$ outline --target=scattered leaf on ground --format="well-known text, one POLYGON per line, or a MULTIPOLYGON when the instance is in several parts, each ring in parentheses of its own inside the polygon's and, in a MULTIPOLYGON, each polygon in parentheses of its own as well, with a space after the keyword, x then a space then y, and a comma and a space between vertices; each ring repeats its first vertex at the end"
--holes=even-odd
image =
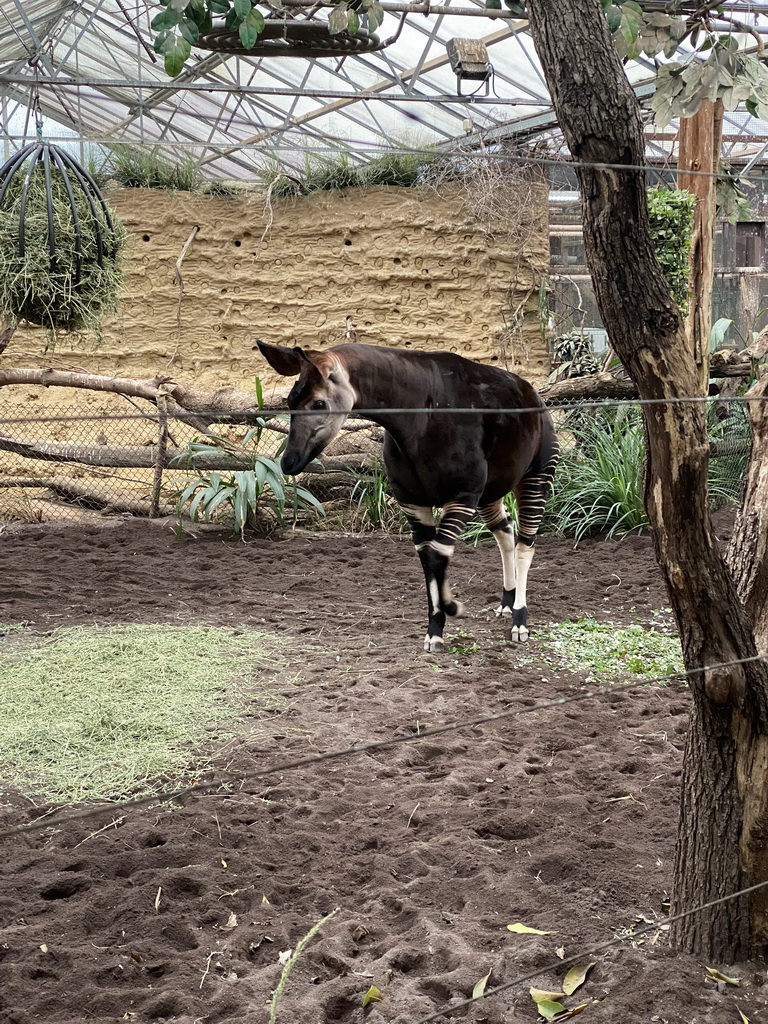
POLYGON ((749 1018, 747 1018, 745 1014, 741 1011, 741 1009, 737 1007, 740 1017, 743 1023, 744 1024, 750 1024, 749 1018))
POLYGON ((583 984, 588 973, 595 964, 593 961, 589 963, 582 963, 574 965, 567 973, 563 982, 563 990, 566 995, 570 995, 583 984))
POLYGON ((544 1017, 547 1021, 551 1021, 557 1014, 563 1013, 566 1009, 564 1005, 558 1002, 549 1000, 543 1000, 537 1004, 537 1009, 539 1014, 544 1017))
POLYGON ((520 923, 508 924, 506 929, 518 934, 528 934, 547 935, 552 933, 548 931, 544 931, 534 928, 532 928, 520 923))
POLYGON ((292 949, 287 949, 287 950, 279 952, 278 956, 278 960, 281 965, 285 966, 291 958, 293 951, 292 949))
POLYGON ((382 1001, 382 994, 378 986, 372 985, 366 993, 362 1001, 362 1006, 365 1007, 372 1003, 382 1001))
POLYGON ((530 988, 529 991, 532 999, 538 1004, 543 1001, 555 1002, 563 998, 564 993, 555 991, 542 990, 535 988, 530 988))
POLYGON ((491 976, 492 971, 490 971, 476 983, 473 989, 472 996, 473 999, 480 998, 484 993, 491 976))
POLYGON ((555 953, 558 958, 562 960, 565 958, 565 950, 563 946, 555 948, 555 953))
POLYGON ((236 914, 233 912, 231 912, 225 924, 221 925, 219 930, 224 931, 230 931, 238 926, 238 922, 236 914))
POLYGON ((706 969, 714 980, 719 982, 736 986, 740 985, 740 979, 727 976, 714 968, 707 967, 706 969))
POLYGON ((595 1004, 599 1000, 591 1000, 569 1009, 564 1013, 554 1018, 553 1024, 557 1022, 569 1019, 581 1013, 590 1006, 595 1004))

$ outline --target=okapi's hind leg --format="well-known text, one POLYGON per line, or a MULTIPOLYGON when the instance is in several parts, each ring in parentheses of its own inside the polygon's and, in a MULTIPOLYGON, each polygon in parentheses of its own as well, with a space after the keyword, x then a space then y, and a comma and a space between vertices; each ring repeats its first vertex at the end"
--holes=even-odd
POLYGON ((474 513, 474 508, 458 502, 452 502, 445 505, 439 527, 435 526, 433 509, 421 506, 401 505, 412 530, 412 538, 424 570, 428 602, 428 628, 424 643, 424 650, 438 653, 444 651, 443 634, 446 616, 459 616, 463 614, 463 606, 454 599, 447 581, 447 569, 454 550, 455 542, 474 513))
POLYGON ((544 468, 535 464, 515 489, 518 507, 519 530, 516 541, 512 522, 501 499, 480 509, 480 513, 487 526, 494 534, 501 552, 503 571, 503 588, 501 602, 496 611, 497 616, 512 616, 511 641, 525 642, 529 639, 527 597, 527 585, 528 573, 534 557, 535 541, 559 457, 559 445, 554 436, 546 447, 544 468))

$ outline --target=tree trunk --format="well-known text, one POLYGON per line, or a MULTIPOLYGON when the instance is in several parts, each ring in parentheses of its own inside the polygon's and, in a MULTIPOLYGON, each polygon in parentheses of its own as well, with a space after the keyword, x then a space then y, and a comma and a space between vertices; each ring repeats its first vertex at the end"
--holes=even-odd
MULTIPOLYGON (((700 393, 697 369, 681 318, 654 253, 649 226, 644 173, 631 168, 644 164, 644 142, 638 105, 619 62, 598 0, 528 0, 531 29, 562 130, 577 163, 583 206, 585 248, 598 306, 612 345, 647 404, 643 407, 647 444, 646 503, 657 553, 678 623, 686 667, 705 669, 689 678, 693 700, 691 731, 684 762, 683 794, 672 910, 683 910, 768 877, 748 848, 765 799, 758 769, 768 732, 768 671, 760 660, 726 669, 705 667, 756 655, 752 626, 712 532, 707 500, 708 439, 704 404, 684 400, 700 393), (628 165, 626 170, 587 164, 628 165)), ((684 919, 672 931, 677 947, 722 961, 750 954, 750 940, 762 943, 767 921, 763 900, 753 898, 746 907, 733 900, 712 911, 684 919)))

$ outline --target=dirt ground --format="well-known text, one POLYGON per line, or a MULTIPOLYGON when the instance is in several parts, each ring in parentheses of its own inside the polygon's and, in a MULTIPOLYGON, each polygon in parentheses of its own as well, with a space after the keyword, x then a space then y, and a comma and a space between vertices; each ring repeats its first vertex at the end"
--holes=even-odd
MULTIPOLYGON (((534 639, 523 652, 504 641, 506 628, 491 615, 501 586, 496 546, 459 549, 452 580, 473 614, 452 627, 465 632, 453 653, 423 654, 424 601, 417 560, 408 541, 383 537, 298 536, 241 543, 210 533, 176 539, 170 527, 123 520, 108 526, 29 525, 1 536, 0 622, 28 620, 39 630, 85 622, 200 622, 257 626, 282 634, 293 651, 273 673, 253 680, 255 708, 221 758, 222 786, 216 793, 128 811, 120 822, 94 835, 120 815, 74 822, 2 841, 3 884, 0 893, 0 1023, 137 1021, 266 1024, 283 952, 293 949, 322 916, 339 909, 299 957, 278 1006, 277 1024, 322 1024, 330 1022, 413 1024, 463 997, 491 970, 491 986, 552 964, 663 915, 670 891, 680 772, 689 698, 684 686, 599 688, 596 696, 465 730, 242 782, 241 773, 350 745, 423 732, 440 724, 582 693, 585 680, 535 662, 535 625, 588 616, 620 622, 646 621, 666 600, 648 538, 580 544, 542 537, 531 575, 529 601, 534 639), (284 699, 281 712, 263 716, 257 694, 267 685, 284 699), (505 926, 518 921, 547 935, 514 935, 505 926), (371 984, 381 989, 382 1001, 361 1006, 371 984)), ((764 965, 741 963, 725 970, 742 984, 717 986, 701 963, 669 952, 666 931, 655 931, 596 955, 587 981, 566 1004, 588 1003, 583 1024, 694 1024, 768 1020, 764 965)), ((528 986, 559 991, 566 967, 557 967, 465 1010, 438 1019, 494 1023, 537 1020, 528 986)), ((24 797, 3 790, 0 830, 39 815, 24 797)))

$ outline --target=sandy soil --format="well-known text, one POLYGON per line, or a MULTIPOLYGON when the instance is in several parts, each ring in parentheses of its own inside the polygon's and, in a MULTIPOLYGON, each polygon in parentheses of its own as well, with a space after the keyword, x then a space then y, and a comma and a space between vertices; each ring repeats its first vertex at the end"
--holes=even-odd
MULTIPOLYGON (((293 646, 286 664, 253 681, 253 715, 242 722, 237 742, 222 755, 222 787, 215 794, 130 811, 112 828, 109 816, 3 840, 0 901, 0 1021, 4 1024, 134 1021, 266 1023, 281 960, 323 915, 339 910, 307 947, 289 978, 277 1014, 278 1024, 370 1023, 414 1024, 463 996, 489 971, 498 985, 662 916, 670 890, 680 768, 689 699, 683 686, 600 688, 597 696, 462 731, 242 782, 242 774, 290 759, 425 730, 443 723, 579 694, 584 679, 537 664, 535 640, 522 652, 504 641, 505 629, 490 614, 500 589, 498 554, 492 545, 458 551, 453 579, 473 616, 456 624, 464 633, 454 651, 438 657, 420 651, 424 612, 418 565, 410 544, 399 539, 304 536, 245 544, 208 534, 176 540, 169 527, 121 520, 111 526, 28 526, 0 537, 3 572, 0 621, 30 620, 38 630, 81 622, 160 621, 256 625, 281 633, 293 646), (282 711, 265 717, 258 708, 264 686, 283 697, 282 711), (547 935, 514 935, 505 928, 515 921, 547 931, 547 935), (384 998, 363 1010, 362 998, 373 983, 384 998)), ((739 1007, 752 1023, 768 1019, 764 966, 743 963, 730 968, 740 987, 716 985, 699 961, 670 953, 664 930, 600 953, 586 983, 567 1003, 592 1001, 580 1019, 587 1024, 740 1022, 739 1007)), ((589 615, 621 622, 644 621, 666 601, 649 539, 573 545, 544 537, 531 573, 531 626, 589 615)), ((537 1020, 528 986, 559 991, 564 966, 441 1020, 501 1023, 537 1020)), ((4 830, 38 814, 22 796, 4 790, 0 826, 4 830)))

